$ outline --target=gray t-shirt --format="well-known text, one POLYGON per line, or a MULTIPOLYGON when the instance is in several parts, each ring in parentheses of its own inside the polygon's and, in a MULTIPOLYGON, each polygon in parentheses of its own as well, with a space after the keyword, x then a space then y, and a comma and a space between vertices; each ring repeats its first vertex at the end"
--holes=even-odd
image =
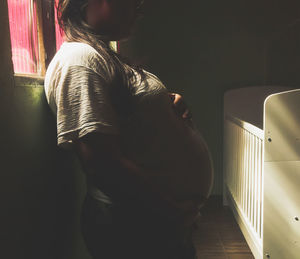
MULTIPOLYGON (((133 113, 124 124, 120 124, 120 119, 112 102, 110 91, 115 74, 113 69, 95 49, 85 43, 65 42, 55 56, 48 68, 45 79, 45 90, 47 99, 50 106, 57 118, 57 137, 58 145, 65 148, 72 146, 72 141, 91 132, 98 132, 106 134, 119 134, 121 141, 121 147, 124 154, 138 165, 150 172, 153 179, 162 189, 166 190, 179 198, 197 196, 199 191, 206 193, 207 191, 201 189, 205 188, 206 178, 211 171, 210 159, 205 144, 197 131, 185 125, 184 121, 175 113, 167 90, 159 79, 145 70, 145 80, 141 80, 140 74, 134 72, 137 78, 130 83, 133 104, 135 108, 133 113)), ((94 197, 106 202, 110 202, 108 198, 95 187, 89 186, 89 191, 94 197)), ((125 71, 132 69, 124 64, 125 71)))
MULTIPOLYGON (((96 50, 87 44, 75 42, 64 42, 47 69, 44 86, 47 99, 51 109, 56 116, 57 120, 57 145, 66 149, 72 148, 72 141, 85 135, 91 132, 98 132, 106 134, 120 134, 118 119, 115 109, 112 104, 109 92, 114 76, 114 72, 111 67, 96 50)), ((137 96, 143 96, 146 90, 148 95, 154 93, 166 90, 162 83, 153 75, 145 71, 147 79, 147 88, 141 81, 139 75, 135 73, 136 77, 133 93, 137 96)), ((89 185, 88 190, 94 197, 105 202, 109 202, 109 198, 94 186, 89 185)), ((130 69, 128 66, 124 65, 126 69, 130 69)))

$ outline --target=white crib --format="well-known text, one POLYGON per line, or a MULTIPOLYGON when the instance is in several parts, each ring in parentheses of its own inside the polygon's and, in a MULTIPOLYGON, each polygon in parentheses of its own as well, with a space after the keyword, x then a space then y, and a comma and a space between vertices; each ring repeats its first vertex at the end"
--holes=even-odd
POLYGON ((244 235, 246 240, 256 259, 266 258, 285 259, 300 259, 300 254, 300 116, 300 90, 285 91, 290 88, 282 87, 259 86, 232 90, 225 93, 224 100, 224 154, 223 158, 224 180, 224 204, 230 206, 244 235), (288 180, 291 174, 293 180, 288 180), (284 210, 288 205, 288 211, 284 210), (298 196, 299 201, 295 201, 298 196))

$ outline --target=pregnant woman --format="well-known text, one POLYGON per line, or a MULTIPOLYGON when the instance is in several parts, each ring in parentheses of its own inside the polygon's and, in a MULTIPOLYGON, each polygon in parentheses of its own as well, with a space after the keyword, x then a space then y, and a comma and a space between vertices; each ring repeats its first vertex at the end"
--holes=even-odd
POLYGON ((60 147, 74 150, 78 156, 86 175, 88 189, 82 212, 82 232, 88 249, 95 259, 186 259, 197 258, 191 239, 191 232, 200 207, 208 196, 212 185, 212 166, 207 148, 199 133, 193 126, 187 109, 180 95, 170 93, 156 76, 129 63, 109 48, 109 42, 127 38, 137 17, 141 0, 59 0, 58 9, 59 24, 65 33, 65 41, 49 65, 45 80, 45 90, 48 102, 57 119, 57 140, 60 147))

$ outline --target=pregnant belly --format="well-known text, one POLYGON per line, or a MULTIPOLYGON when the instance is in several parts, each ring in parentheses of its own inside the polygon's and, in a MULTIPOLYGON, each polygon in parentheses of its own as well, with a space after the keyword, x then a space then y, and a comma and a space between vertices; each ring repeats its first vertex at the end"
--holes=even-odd
POLYGON ((150 173, 149 177, 158 189, 177 200, 199 200, 207 198, 211 191, 213 180, 213 168, 210 154, 206 144, 198 131, 187 124, 170 109, 168 113, 165 107, 158 112, 152 109, 151 113, 142 113, 142 118, 137 125, 132 126, 128 131, 125 138, 125 144, 128 156, 143 168, 150 173))
POLYGON ((206 144, 199 132, 188 124, 180 117, 176 115, 169 97, 166 92, 141 102, 137 108, 137 114, 131 122, 126 124, 124 132, 124 149, 128 156, 147 171, 150 173, 149 177, 157 187, 177 200, 189 200, 191 199, 200 200, 207 197, 210 193, 213 181, 213 168, 210 154, 206 144))
POLYGON ((205 142, 198 131, 182 123, 182 125, 177 125, 177 127, 172 133, 164 137, 162 144, 167 145, 167 149, 159 145, 158 150, 164 160, 157 169, 156 175, 154 176, 157 186, 171 195, 177 200, 188 200, 192 199, 201 201, 203 198, 207 198, 211 191, 213 180, 213 169, 211 157, 209 151, 205 142))

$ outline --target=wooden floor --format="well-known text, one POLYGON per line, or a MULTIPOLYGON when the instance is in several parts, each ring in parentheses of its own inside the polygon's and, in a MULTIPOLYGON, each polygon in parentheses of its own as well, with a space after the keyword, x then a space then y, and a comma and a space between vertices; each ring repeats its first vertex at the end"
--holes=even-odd
POLYGON ((254 258, 238 226, 230 209, 222 206, 222 198, 220 197, 213 196, 207 203, 201 212, 202 215, 197 223, 198 227, 194 235, 194 241, 197 251, 198 259, 254 259, 254 258))

